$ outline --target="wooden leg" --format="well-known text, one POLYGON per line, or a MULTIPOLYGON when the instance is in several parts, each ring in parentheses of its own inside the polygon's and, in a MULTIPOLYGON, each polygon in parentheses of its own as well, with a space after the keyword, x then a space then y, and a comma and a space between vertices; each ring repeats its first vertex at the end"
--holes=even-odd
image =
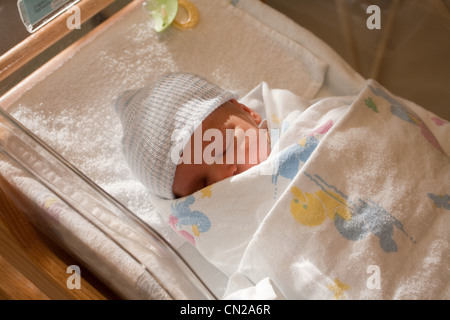
POLYGON ((33 225, 26 217, 17 204, 23 204, 28 200, 20 201, 21 197, 0 175, 0 267, 2 266, 0 279, 8 279, 1 282, 0 292, 6 298, 43 299, 55 299, 59 300, 72 299, 80 300, 105 299, 118 299, 118 297, 108 289, 73 258, 56 245, 33 225), (68 265, 78 265, 81 270, 81 289, 68 289, 66 280, 71 276, 67 272, 68 265))

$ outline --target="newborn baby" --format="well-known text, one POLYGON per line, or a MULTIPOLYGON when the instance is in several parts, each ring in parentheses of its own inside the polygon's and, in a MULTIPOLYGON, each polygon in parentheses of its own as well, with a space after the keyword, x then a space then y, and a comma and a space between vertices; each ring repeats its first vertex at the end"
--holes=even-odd
POLYGON ((164 199, 172 199, 187 196, 214 183, 243 172, 267 159, 270 152, 270 139, 266 124, 258 113, 237 101, 234 94, 224 90, 198 75, 186 73, 170 73, 158 79, 153 86, 124 92, 115 102, 116 111, 121 119, 124 133, 122 141, 123 151, 133 173, 152 193, 164 199))

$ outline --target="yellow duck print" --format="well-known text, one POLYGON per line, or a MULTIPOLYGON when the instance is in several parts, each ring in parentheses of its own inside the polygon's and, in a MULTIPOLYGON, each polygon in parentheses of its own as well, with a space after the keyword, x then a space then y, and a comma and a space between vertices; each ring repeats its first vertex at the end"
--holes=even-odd
POLYGON ((337 300, 345 298, 344 291, 350 289, 350 286, 342 282, 338 279, 337 278, 334 280, 334 284, 329 284, 327 287, 328 289, 334 293, 334 294, 333 298, 337 300))
POLYGON ((290 189, 294 197, 291 202, 290 207, 291 213, 296 220, 303 225, 308 226, 317 226, 324 222, 327 216, 331 219, 334 220, 335 215, 337 214, 342 218, 346 220, 351 220, 351 214, 346 205, 346 201, 337 194, 329 192, 327 193, 322 190, 317 191, 314 194, 301 191, 298 187, 294 186, 290 189))
POLYGON ((317 226, 323 223, 327 216, 332 220, 336 229, 344 238, 354 241, 360 240, 371 234, 376 236, 379 240, 380 247, 386 252, 398 252, 398 247, 393 238, 395 229, 398 229, 414 243, 416 242, 413 237, 409 236, 405 230, 401 221, 398 220, 388 212, 381 206, 369 199, 354 198, 351 202, 346 195, 331 185, 330 185, 318 175, 314 175, 304 172, 306 176, 319 186, 319 190, 312 193, 305 192, 294 186, 289 189, 293 197, 290 203, 290 211, 294 219, 301 224, 307 226, 317 226))
POLYGON ((276 114, 272 114, 271 117, 272 122, 276 124, 281 124, 282 121, 276 114))
POLYGON ((201 194, 201 198, 210 198, 212 196, 212 192, 211 190, 212 186, 211 185, 209 186, 204 188, 200 190, 201 194))
POLYGON ((47 199, 44 204, 44 207, 47 209, 49 209, 53 204, 58 202, 58 199, 53 197, 52 197, 48 199, 47 199))

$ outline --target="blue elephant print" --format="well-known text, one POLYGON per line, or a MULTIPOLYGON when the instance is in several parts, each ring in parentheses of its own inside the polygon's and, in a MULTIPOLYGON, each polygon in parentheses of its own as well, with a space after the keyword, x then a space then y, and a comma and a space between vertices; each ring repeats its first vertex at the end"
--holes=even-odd
POLYGON ((194 195, 193 197, 192 195, 187 197, 184 201, 177 201, 171 204, 171 210, 172 214, 169 218, 169 222, 172 227, 188 241, 195 245, 195 240, 194 236, 199 237, 200 233, 204 233, 210 229, 211 225, 209 218, 203 213, 199 211, 192 211, 190 207, 195 201, 194 195), (190 233, 182 228, 186 226, 191 227, 190 233))

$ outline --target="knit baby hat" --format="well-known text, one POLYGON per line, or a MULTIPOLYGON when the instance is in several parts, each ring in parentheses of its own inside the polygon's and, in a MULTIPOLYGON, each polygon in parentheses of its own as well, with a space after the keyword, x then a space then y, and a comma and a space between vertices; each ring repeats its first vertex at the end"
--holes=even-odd
POLYGON ((200 76, 189 73, 171 73, 157 79, 153 85, 135 90, 128 90, 121 94, 114 103, 115 110, 121 120, 123 131, 122 146, 126 161, 136 178, 147 187, 150 192, 164 199, 175 199, 172 189, 177 164, 183 149, 196 128, 209 114, 224 103, 236 97, 233 93, 224 90, 200 76))

